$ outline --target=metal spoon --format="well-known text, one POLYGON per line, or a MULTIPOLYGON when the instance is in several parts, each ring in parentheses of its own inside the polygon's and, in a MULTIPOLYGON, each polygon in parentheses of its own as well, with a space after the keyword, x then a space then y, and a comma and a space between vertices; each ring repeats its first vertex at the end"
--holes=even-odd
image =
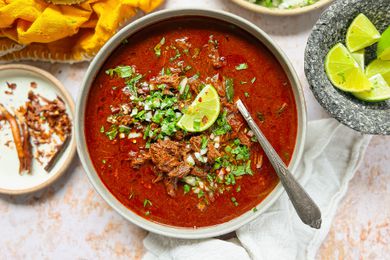
POLYGON ((303 222, 313 228, 320 229, 322 221, 321 218, 321 213, 318 207, 315 203, 299 183, 295 179, 279 156, 268 141, 262 132, 256 124, 250 114, 241 100, 237 100, 236 104, 239 110, 247 122, 249 126, 254 133, 257 139, 274 168, 290 199, 298 215, 303 222))

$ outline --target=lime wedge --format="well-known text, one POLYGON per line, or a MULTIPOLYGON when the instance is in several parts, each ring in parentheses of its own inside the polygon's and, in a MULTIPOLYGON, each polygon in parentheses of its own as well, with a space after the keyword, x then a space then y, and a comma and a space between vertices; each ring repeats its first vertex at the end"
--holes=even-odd
POLYGON ((328 77, 334 86, 344 91, 351 92, 357 92, 368 91, 372 89, 372 84, 354 59, 351 54, 343 44, 338 43, 330 50, 326 57, 325 62, 325 69, 328 77))
POLYGON ((352 56, 359 65, 362 70, 364 71, 365 69, 365 50, 363 49, 361 50, 360 50, 356 52, 351 53, 352 55, 352 56))
POLYGON ((218 93, 212 85, 206 85, 193 101, 177 124, 181 128, 186 131, 191 132, 200 132, 204 131, 214 124, 220 112, 220 99, 218 93))
POLYGON ((377 57, 382 60, 390 60, 390 25, 383 33, 379 41, 377 48, 377 57))
POLYGON ((381 38, 380 34, 370 20, 363 14, 359 14, 353 21, 351 25, 349 26, 346 37, 346 44, 349 50, 352 52, 358 51, 375 43, 381 38))
POLYGON ((378 59, 376 59, 367 66, 366 71, 366 76, 370 78, 375 75, 377 74, 381 74, 388 84, 390 85, 390 61, 386 61, 378 59))
POLYGON ((390 87, 385 80, 381 74, 377 74, 375 75, 369 79, 372 83, 374 88, 370 91, 365 92, 353 93, 354 96, 361 100, 371 102, 376 102, 383 101, 389 99, 390 99, 390 87))

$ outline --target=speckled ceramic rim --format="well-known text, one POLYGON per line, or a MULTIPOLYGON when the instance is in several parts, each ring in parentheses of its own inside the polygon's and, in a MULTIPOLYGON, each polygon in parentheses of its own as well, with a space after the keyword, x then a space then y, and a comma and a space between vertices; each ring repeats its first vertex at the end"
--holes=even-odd
MULTIPOLYGON (((51 82, 56 91, 64 100, 66 104, 69 108, 72 114, 72 118, 75 119, 74 115, 75 107, 74 102, 72 98, 66 89, 59 80, 49 73, 39 68, 27 65, 19 64, 10 64, 6 65, 0 65, 0 71, 5 70, 23 70, 31 72, 35 74, 39 77, 44 78, 50 82, 51 82)), ((75 131, 73 129, 71 140, 67 149, 71 149, 67 157, 57 171, 50 172, 51 178, 40 184, 34 187, 27 189, 13 190, 0 188, 0 194, 19 195, 25 194, 32 193, 49 186, 62 176, 71 163, 76 151, 75 131)))
POLYGON ((306 133, 306 110, 303 92, 295 71, 285 55, 273 42, 268 35, 251 23, 235 15, 226 12, 197 9, 181 9, 179 10, 169 10, 157 12, 144 17, 132 23, 121 30, 111 39, 107 42, 94 59, 89 67, 79 94, 79 99, 77 103, 76 122, 77 147, 81 161, 91 182, 95 188, 104 199, 111 206, 125 218, 137 225, 151 232, 171 237, 190 239, 195 239, 219 236, 233 231, 256 218, 276 201, 283 191, 281 184, 278 184, 268 197, 257 206, 258 211, 254 212, 251 210, 240 216, 228 222, 213 226, 194 229, 169 226, 147 220, 131 211, 119 202, 108 190, 102 182, 96 172, 89 156, 86 144, 84 129, 85 110, 88 94, 95 77, 106 60, 122 41, 141 29, 162 21, 175 17, 198 16, 217 19, 233 24, 245 30, 257 38, 273 53, 280 63, 288 76, 293 88, 295 99, 297 104, 298 118, 298 132, 295 149, 293 155, 289 168, 294 172, 297 167, 301 157, 303 150, 306 133))
POLYGON ((289 9, 285 10, 283 9, 269 8, 252 3, 247 0, 231 0, 235 3, 249 10, 259 13, 268 15, 279 16, 289 16, 298 15, 313 11, 321 8, 332 2, 334 0, 321 0, 311 5, 303 7, 293 9, 289 9))

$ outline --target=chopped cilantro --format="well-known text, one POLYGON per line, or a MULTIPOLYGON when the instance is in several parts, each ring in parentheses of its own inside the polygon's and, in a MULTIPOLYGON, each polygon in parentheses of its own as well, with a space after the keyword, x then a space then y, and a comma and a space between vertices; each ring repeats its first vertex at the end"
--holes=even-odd
POLYGON ((172 62, 179 58, 180 58, 181 55, 178 49, 176 49, 176 53, 175 56, 170 58, 170 62, 172 62))
POLYGON ((238 71, 247 69, 249 67, 247 63, 241 63, 243 64, 239 64, 239 65, 235 67, 238 71))
POLYGON ((194 129, 198 131, 200 128, 201 124, 201 120, 199 119, 194 119, 193 123, 194 129))
POLYGON ((146 199, 145 199, 143 203, 143 206, 146 207, 149 205, 150 206, 152 206, 152 204, 150 200, 146 199))
POLYGON ((116 68, 112 69, 110 69, 106 70, 106 74, 110 76, 111 77, 113 77, 115 74, 122 78, 126 78, 131 77, 134 72, 133 68, 130 66, 117 66, 116 68))
POLYGON ((188 193, 189 192, 190 192, 191 187, 187 184, 185 184, 183 188, 184 190, 184 194, 188 193))
POLYGON ((229 102, 233 102, 234 96, 234 86, 233 79, 229 78, 225 78, 225 83, 226 97, 229 102))
POLYGON ((131 130, 131 128, 127 126, 121 125, 118 127, 118 129, 120 133, 129 134, 131 130))
POLYGON ((155 55, 158 57, 162 56, 161 55, 161 48, 165 43, 166 42, 165 37, 163 37, 158 44, 154 47, 155 55))
POLYGON ((235 197, 232 197, 231 200, 233 202, 234 206, 238 207, 237 206, 239 205, 235 197))
POLYGON ((203 149, 207 148, 208 141, 207 137, 203 135, 201 141, 201 149, 203 149))
POLYGON ((251 97, 250 96, 248 92, 244 92, 245 97, 247 98, 251 97))
POLYGON ((252 210, 254 213, 258 211, 258 210, 255 206, 252 210))
POLYGON ((104 133, 105 131, 105 129, 103 125, 102 125, 100 129, 100 133, 104 133))
POLYGON ((204 196, 204 191, 202 190, 200 190, 198 194, 198 198, 200 198, 204 196))
POLYGON ((252 78, 251 82, 253 85, 256 80, 256 77, 254 77, 255 78, 252 78))
POLYGON ((152 213, 150 211, 146 211, 145 214, 147 216, 148 216, 152 213))
POLYGON ((223 135, 231 131, 231 126, 228 124, 227 119, 227 111, 224 111, 224 112, 220 114, 216 121, 215 128, 214 126, 213 133, 216 135, 223 135))
POLYGON ((118 133, 118 126, 116 125, 112 125, 106 133, 105 133, 106 135, 111 141, 115 139, 118 133))

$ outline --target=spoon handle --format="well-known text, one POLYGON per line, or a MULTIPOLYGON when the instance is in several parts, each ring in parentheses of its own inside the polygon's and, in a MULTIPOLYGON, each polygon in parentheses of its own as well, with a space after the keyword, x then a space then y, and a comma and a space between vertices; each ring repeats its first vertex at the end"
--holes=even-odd
POLYGON ((257 139, 271 163, 276 172, 288 195, 296 211, 302 222, 314 228, 319 229, 322 222, 321 217, 321 213, 318 207, 315 203, 303 188, 296 180, 286 166, 262 132, 256 124, 241 100, 238 100, 236 104, 239 110, 244 117, 252 131, 253 131, 257 139))

